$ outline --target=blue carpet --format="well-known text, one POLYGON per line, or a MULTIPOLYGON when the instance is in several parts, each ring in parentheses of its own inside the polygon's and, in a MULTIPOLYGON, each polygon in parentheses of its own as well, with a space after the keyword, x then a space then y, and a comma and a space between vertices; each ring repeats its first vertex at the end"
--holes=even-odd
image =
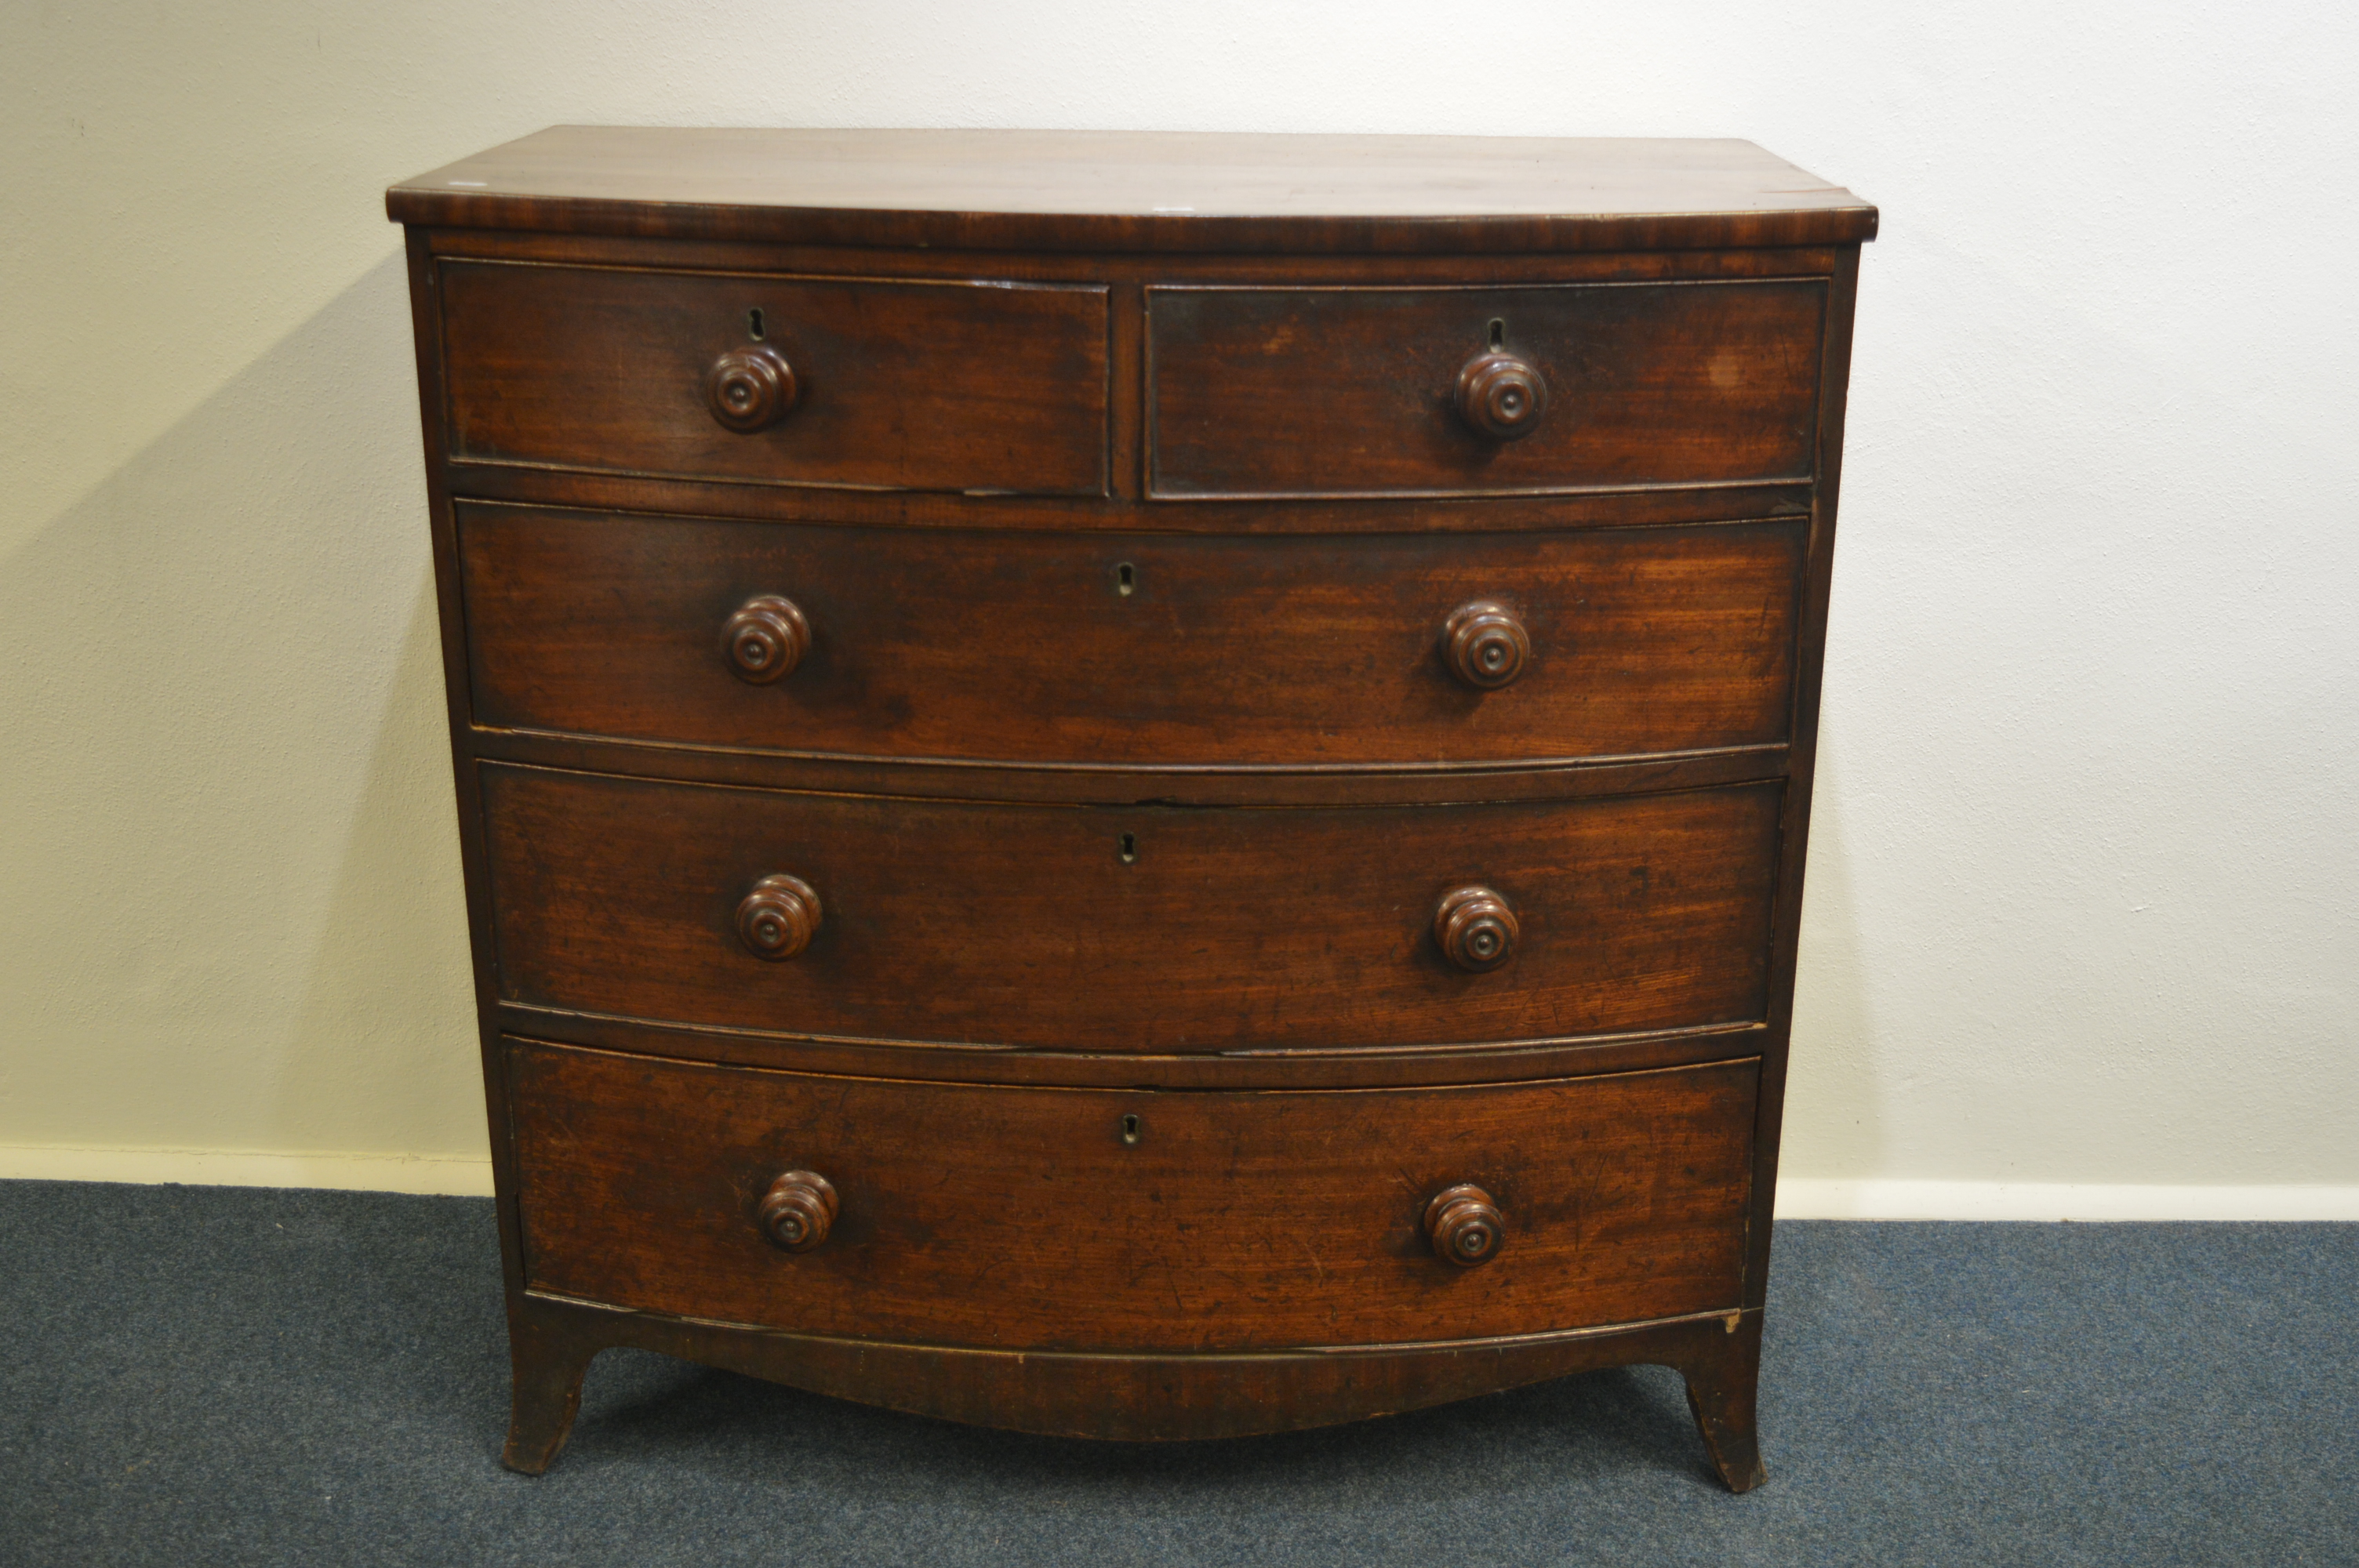
POLYGON ((2359 1294, 2359 1226, 1783 1224, 1778 1231, 1762 1385, 1766 1487, 1734 1498, 1710 1479, 1675 1377, 1657 1368, 1601 1373, 1446 1409, 1321 1433, 1173 1447, 1119 1447, 1010 1436, 871 1411, 633 1352, 594 1364, 571 1444, 548 1476, 530 1480, 498 1466, 507 1379, 489 1203, 364 1194, 0 1182, 0 1563, 14 1564, 1785 1564, 2359 1563, 2359 1363, 2345 1315, 2359 1294))

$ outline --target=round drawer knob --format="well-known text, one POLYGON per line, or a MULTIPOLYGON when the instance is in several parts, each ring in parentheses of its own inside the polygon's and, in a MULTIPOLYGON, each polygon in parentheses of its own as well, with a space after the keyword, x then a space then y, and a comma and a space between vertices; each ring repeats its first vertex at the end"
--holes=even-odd
POLYGON ((783 596, 765 593, 749 600, 726 620, 722 630, 722 646, 734 674, 750 684, 769 684, 793 671, 804 656, 811 642, 808 621, 799 608, 783 596))
POLYGON ((741 902, 736 912, 737 931, 747 948, 759 957, 775 961, 791 958, 804 950, 820 926, 822 913, 819 895, 810 883, 793 875, 775 874, 763 877, 741 902))
POLYGON ((1547 384, 1535 365, 1513 354, 1493 350, 1469 360, 1461 372, 1456 393, 1458 411, 1467 425, 1477 433, 1501 442, 1521 439, 1536 429, 1547 407, 1547 384))
POLYGON ((1531 653, 1529 637, 1519 619, 1502 603, 1480 600, 1461 606, 1446 620, 1440 644, 1444 665, 1461 681, 1478 689, 1495 689, 1512 683, 1523 673, 1531 653))
POLYGON ((777 421, 795 406, 799 395, 797 378, 783 355, 772 346, 757 345, 724 352, 713 363, 705 379, 705 399, 713 416, 723 427, 739 433, 756 432, 777 421))
POLYGON ((1519 925, 1511 906, 1502 895, 1488 887, 1474 885, 1457 888, 1444 896, 1435 913, 1434 930, 1436 940, 1445 957, 1457 967, 1473 973, 1499 968, 1512 957, 1519 937, 1519 925))
POLYGON ((1458 1184, 1442 1191, 1430 1202, 1425 1214, 1425 1226, 1436 1255, 1462 1267, 1472 1267, 1487 1261, 1496 1255, 1504 1240, 1505 1217, 1484 1189, 1473 1184, 1458 1184))
POLYGON ((765 1232, 774 1243, 788 1252, 807 1252, 825 1242, 838 1209, 838 1196, 832 1184, 815 1172, 798 1170, 783 1173, 770 1185, 760 1205, 759 1217, 765 1232))

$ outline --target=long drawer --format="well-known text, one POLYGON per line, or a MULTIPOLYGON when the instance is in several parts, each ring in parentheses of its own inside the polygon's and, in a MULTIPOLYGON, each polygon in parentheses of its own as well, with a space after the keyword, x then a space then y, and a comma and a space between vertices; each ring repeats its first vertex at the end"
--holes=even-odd
POLYGON ((1766 1017, 1779 784, 1580 800, 1447 806, 1271 809, 1050 806, 827 795, 663 783, 486 762, 481 770, 501 995, 523 1005, 818 1036, 995 1044, 1104 1052, 1172 1052, 1493 1042, 1718 1023, 1766 1017))
POLYGON ((639 270, 443 260, 435 274, 443 332, 444 419, 454 460, 741 481, 883 489, 1098 494, 1106 483, 1109 316, 1104 287, 986 280, 941 282, 639 270))
POLYGON ((837 528, 462 504, 460 543, 474 721, 481 725, 807 753, 1135 765, 1484 763, 1772 744, 1788 736, 1805 521, 1537 534, 1242 538, 837 528))
POLYGON ((1439 1089, 1152 1094, 877 1081, 720 1067, 512 1041, 507 1063, 527 1281, 543 1292, 673 1314, 832 1335, 1017 1348, 1204 1350, 1428 1341, 1516 1335, 1731 1309, 1740 1304, 1756 1076, 1754 1061, 1583 1079, 1439 1089))

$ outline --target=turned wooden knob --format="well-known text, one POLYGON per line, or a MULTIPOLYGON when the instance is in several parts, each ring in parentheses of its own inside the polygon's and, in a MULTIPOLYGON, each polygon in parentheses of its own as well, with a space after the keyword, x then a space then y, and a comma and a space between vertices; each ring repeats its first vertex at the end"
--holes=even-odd
POLYGON ((798 1170, 783 1173, 770 1185, 760 1205, 759 1215, 764 1230, 773 1242, 788 1252, 806 1252, 825 1242, 838 1208, 838 1196, 832 1184, 815 1172, 798 1170))
POLYGON ((1426 1229, 1437 1255, 1461 1267, 1473 1267, 1495 1256, 1504 1239, 1505 1217, 1484 1189, 1473 1184, 1456 1184, 1431 1198, 1424 1217, 1426 1229))
POLYGON ((735 675, 750 684, 768 684, 793 671, 807 652, 810 639, 808 621, 798 606, 781 595, 763 594, 749 600, 724 622, 721 636, 723 649, 735 675))
POLYGON ((713 363, 705 380, 705 399, 713 416, 724 427, 741 433, 756 432, 776 422, 794 406, 799 395, 797 378, 782 353, 765 343, 723 352, 713 363))
POLYGON ((1547 406, 1547 385, 1535 365, 1513 354, 1495 350, 1470 359, 1462 370, 1457 385, 1457 406, 1462 418, 1477 433, 1498 441, 1512 441, 1528 435, 1538 427, 1547 406))
POLYGON ((1488 887, 1473 885, 1458 888, 1446 894, 1436 910, 1434 931, 1438 946, 1452 964, 1468 971, 1482 972, 1499 968, 1512 957, 1519 936, 1519 925, 1512 908, 1502 895, 1488 887))
POLYGON ((1502 603, 1480 600, 1460 606, 1446 621, 1440 642, 1444 664, 1460 681, 1480 689, 1495 689, 1510 684, 1522 674, 1530 654, 1530 639, 1519 619, 1502 603))
POLYGON ((746 947, 759 957, 775 961, 791 958, 804 950, 820 926, 822 913, 819 895, 810 883, 793 875, 775 874, 763 877, 738 905, 736 919, 738 932, 746 947))

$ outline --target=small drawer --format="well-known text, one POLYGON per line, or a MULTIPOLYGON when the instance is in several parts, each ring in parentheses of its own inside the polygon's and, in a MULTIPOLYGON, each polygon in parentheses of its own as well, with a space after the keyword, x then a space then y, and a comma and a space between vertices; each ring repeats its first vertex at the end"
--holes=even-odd
POLYGON ((805 1035, 1140 1053, 1485 1043, 1754 1021, 1765 1018, 1781 785, 1775 783, 1582 800, 1440 806, 1283 809, 1037 806, 832 795, 665 783, 486 762, 481 770, 500 994, 527 1006, 805 1035))
POLYGON ((1808 480, 1813 475, 1826 282, 1807 280, 1574 285, 1495 288, 1279 288, 1165 287, 1149 289, 1151 493, 1165 498, 1523 493, 1808 480))
POLYGON ((765 275, 692 274, 446 260, 437 264, 448 446, 453 460, 725 481, 889 489, 1099 495, 1105 488, 1108 312, 1104 287, 1001 282, 897 282, 765 275))
POLYGON ((906 531, 640 517, 462 504, 458 521, 474 720, 478 725, 810 754, 1141 766, 1495 763, 1770 744, 1788 738, 1806 521, 1536 534, 1241 537, 906 531))
POLYGON ((511 1041, 507 1073, 528 1284, 548 1292, 675 1315, 853 1337, 1022 1349, 1206 1351, 1449 1340, 1532 1334, 1739 1307, 1758 1070, 1753 1060, 1584 1079, 1412 1090, 1158 1093, 878 1081, 721 1067, 511 1041))

